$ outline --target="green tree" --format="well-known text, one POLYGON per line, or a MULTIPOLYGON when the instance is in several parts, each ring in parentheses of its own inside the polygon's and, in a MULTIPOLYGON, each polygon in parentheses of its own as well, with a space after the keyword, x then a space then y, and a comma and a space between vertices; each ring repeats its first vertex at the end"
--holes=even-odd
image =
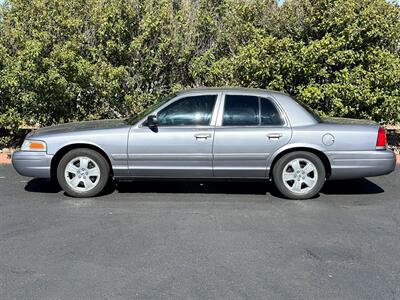
POLYGON ((400 9, 398 4, 382 0, 287 0, 280 6, 273 0, 67 0, 9 0, 0 5, 0 127, 15 132, 20 124, 47 125, 75 120, 122 117, 139 111, 164 95, 185 87, 230 85, 274 89, 290 93, 326 115, 369 118, 384 123, 400 122, 400 9))

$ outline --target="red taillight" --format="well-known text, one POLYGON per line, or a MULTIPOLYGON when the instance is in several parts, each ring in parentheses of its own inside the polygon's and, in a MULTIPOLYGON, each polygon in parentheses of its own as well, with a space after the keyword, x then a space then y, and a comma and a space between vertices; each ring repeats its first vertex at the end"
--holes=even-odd
POLYGON ((378 131, 378 135, 376 145, 376 147, 386 147, 387 141, 386 133, 385 129, 384 129, 380 127, 378 131))

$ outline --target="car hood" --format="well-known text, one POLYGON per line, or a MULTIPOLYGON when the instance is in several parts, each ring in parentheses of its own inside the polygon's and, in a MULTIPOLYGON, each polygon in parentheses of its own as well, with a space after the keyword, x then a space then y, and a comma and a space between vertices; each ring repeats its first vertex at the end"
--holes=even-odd
POLYGON ((342 118, 340 118, 342 117, 326 117, 321 120, 325 123, 336 124, 345 124, 364 125, 379 125, 375 121, 363 119, 342 118))
POLYGON ((108 119, 106 120, 100 120, 79 122, 75 122, 67 123, 40 128, 33 131, 27 135, 27 138, 34 136, 43 135, 59 134, 62 133, 73 132, 89 130, 98 130, 105 129, 120 128, 125 127, 129 125, 125 119, 108 119))

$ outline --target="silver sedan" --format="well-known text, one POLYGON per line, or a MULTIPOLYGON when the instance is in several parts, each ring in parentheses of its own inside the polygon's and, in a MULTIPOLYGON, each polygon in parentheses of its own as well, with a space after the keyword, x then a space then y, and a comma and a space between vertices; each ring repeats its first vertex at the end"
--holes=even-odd
POLYGON ((237 179, 272 180, 283 196, 293 199, 305 199, 315 196, 321 189, 326 180, 349 179, 388 174, 395 169, 395 154, 386 149, 386 132, 375 123, 369 121, 338 118, 321 119, 303 105, 283 93, 263 90, 234 88, 205 88, 187 90, 166 98, 136 117, 123 120, 103 120, 65 124, 38 129, 27 135, 20 151, 14 153, 12 159, 15 169, 24 176, 56 179, 67 194, 76 197, 88 197, 100 194, 109 180, 154 179, 198 179, 202 180, 225 179, 237 179))

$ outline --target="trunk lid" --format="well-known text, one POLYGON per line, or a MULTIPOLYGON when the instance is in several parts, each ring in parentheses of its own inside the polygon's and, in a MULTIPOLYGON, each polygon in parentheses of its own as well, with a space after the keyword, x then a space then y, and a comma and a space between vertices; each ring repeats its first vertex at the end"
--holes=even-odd
POLYGON ((334 124, 359 125, 376 125, 374 126, 380 125, 376 122, 371 120, 363 119, 344 118, 338 117, 324 117, 326 118, 322 118, 323 123, 334 124))

